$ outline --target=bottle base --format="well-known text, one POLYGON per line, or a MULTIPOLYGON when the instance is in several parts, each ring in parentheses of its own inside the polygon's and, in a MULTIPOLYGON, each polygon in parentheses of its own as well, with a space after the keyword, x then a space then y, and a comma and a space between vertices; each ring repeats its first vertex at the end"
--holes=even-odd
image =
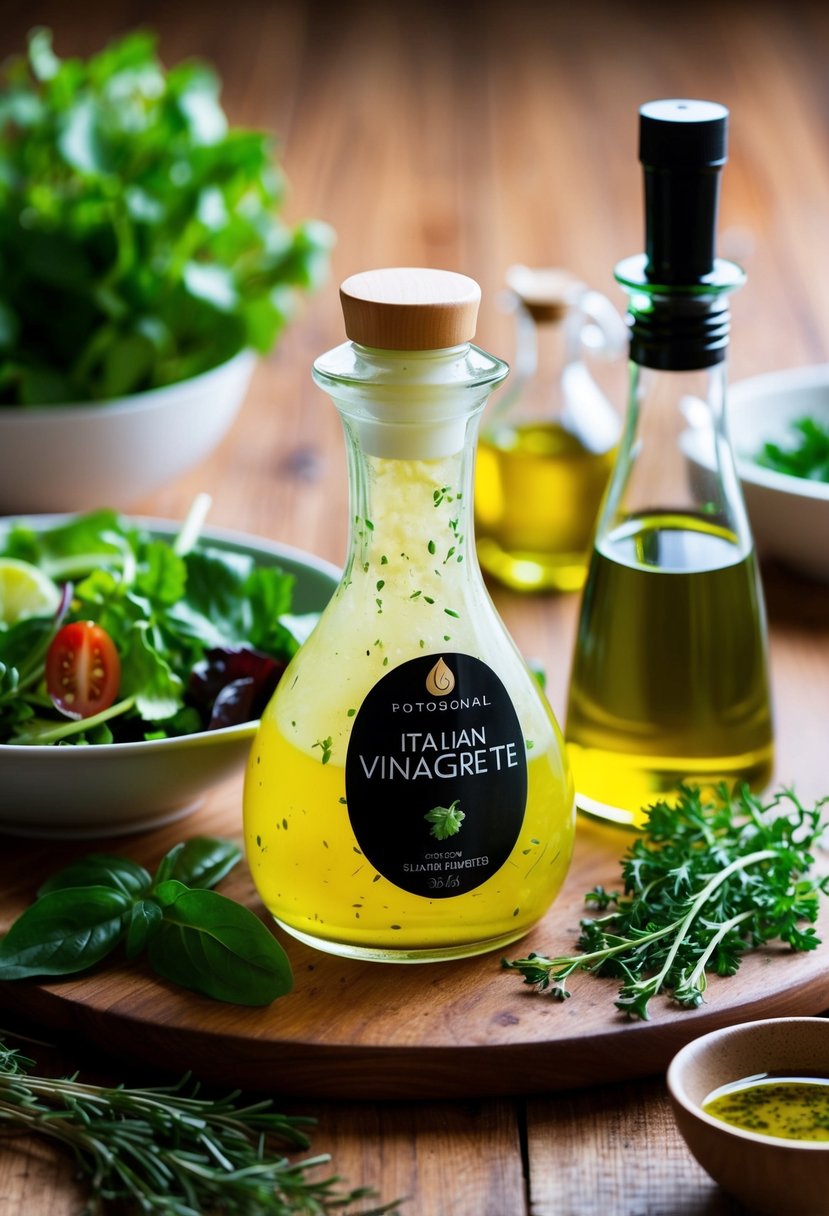
POLYGON ((576 780, 576 805, 579 812, 591 818, 630 828, 641 828, 647 820, 649 806, 658 801, 676 802, 680 785, 699 788, 704 796, 712 796, 718 786, 744 783, 757 793, 768 785, 773 771, 773 743, 746 755, 723 757, 719 759, 675 760, 672 764, 667 758, 626 756, 595 749, 583 748, 568 742, 567 749, 576 780), (585 772, 590 767, 593 776, 588 780, 585 772))
POLYGON ((288 934, 309 947, 338 957, 370 962, 406 964, 431 963, 456 960, 475 956, 504 948, 526 935, 533 926, 525 926, 518 930, 479 941, 457 945, 443 945, 416 947, 364 946, 349 942, 333 941, 306 933, 274 916, 275 923, 288 934))
POLYGON ((478 561, 484 573, 491 576, 510 589, 521 592, 567 592, 580 590, 585 581, 587 570, 587 553, 548 554, 530 551, 508 551, 490 537, 479 537, 477 543, 478 561))

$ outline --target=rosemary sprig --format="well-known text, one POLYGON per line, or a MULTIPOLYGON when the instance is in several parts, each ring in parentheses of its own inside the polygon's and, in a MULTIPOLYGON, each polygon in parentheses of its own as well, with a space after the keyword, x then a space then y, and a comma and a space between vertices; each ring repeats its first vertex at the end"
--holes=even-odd
POLYGON ((804 808, 790 789, 780 792, 766 806, 744 786, 731 793, 723 786, 706 802, 698 789, 684 787, 675 806, 662 801, 651 807, 643 829, 622 858, 623 894, 595 887, 584 899, 606 915, 582 920, 577 953, 552 958, 535 953, 514 961, 503 960, 504 968, 521 972, 526 983, 561 999, 568 998, 567 980, 580 970, 622 980, 615 1006, 627 1014, 647 1020, 650 1001, 662 992, 689 1009, 703 1004, 709 971, 724 977, 735 974, 745 953, 777 940, 797 951, 813 950, 821 943, 814 928, 821 894, 829 891, 829 877, 810 875, 816 847, 824 831, 821 800, 811 809, 804 808))
POLYGON ((0 1038, 0 1132, 33 1133, 60 1143, 71 1152, 90 1189, 89 1215, 102 1212, 110 1202, 126 1204, 129 1210, 173 1216, 202 1216, 215 1211, 227 1216, 321 1216, 334 1212, 356 1216, 379 1216, 400 1211, 398 1202, 367 1208, 361 1202, 374 1196, 368 1188, 342 1190, 337 1175, 314 1179, 309 1174, 331 1160, 326 1154, 294 1162, 273 1149, 276 1143, 304 1150, 310 1144, 305 1130, 314 1119, 275 1113, 269 1100, 240 1104, 238 1091, 221 1098, 204 1098, 186 1076, 174 1086, 150 1088, 106 1087, 84 1083, 75 1077, 53 1078, 33 1074, 34 1062, 0 1038))

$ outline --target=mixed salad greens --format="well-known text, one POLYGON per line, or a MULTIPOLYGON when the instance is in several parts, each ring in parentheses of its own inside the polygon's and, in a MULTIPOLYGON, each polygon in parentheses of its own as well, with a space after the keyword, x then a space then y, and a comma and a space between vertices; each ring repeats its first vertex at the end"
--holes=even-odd
POLYGON ((776 472, 820 482, 829 483, 829 427, 817 419, 806 416, 796 420, 790 426, 786 441, 779 443, 767 441, 755 457, 757 464, 776 472))
POLYGON ((86 60, 57 57, 49 30, 36 28, 29 37, 27 52, 6 61, 0 78, 0 406, 26 406, 107 399, 181 381, 223 363, 245 347, 267 354, 295 310, 300 294, 315 287, 327 272, 333 233, 328 225, 310 219, 289 226, 280 216, 285 190, 270 134, 230 126, 220 101, 220 81, 211 66, 191 59, 166 70, 156 54, 156 37, 150 32, 128 33, 86 60))
POLYGON ((199 542, 198 537, 209 499, 197 499, 177 536, 167 541, 106 509, 72 517, 42 531, 17 520, 0 537, 0 744, 104 744, 178 736, 258 719, 309 621, 290 615, 294 577, 275 567, 257 565, 252 556, 199 542))

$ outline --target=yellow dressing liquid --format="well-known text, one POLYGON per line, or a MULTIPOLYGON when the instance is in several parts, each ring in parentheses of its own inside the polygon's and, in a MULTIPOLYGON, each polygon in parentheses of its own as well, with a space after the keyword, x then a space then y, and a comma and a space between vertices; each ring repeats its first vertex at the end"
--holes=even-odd
MULTIPOLYGON (((571 859, 574 829, 573 790, 559 729, 544 699, 501 624, 481 582, 466 571, 468 541, 461 530, 462 494, 451 488, 458 475, 457 459, 397 460, 368 457, 373 515, 354 521, 355 550, 343 581, 311 637, 290 663, 264 716, 249 759, 245 784, 245 841, 252 876, 264 903, 280 925, 302 940, 334 953, 378 960, 419 961, 475 954, 518 939, 545 913, 561 887, 571 859), (424 801, 414 813, 414 836, 427 842, 412 860, 430 872, 417 876, 418 890, 401 887, 392 866, 373 865, 356 833, 347 801, 346 767, 355 726, 368 713, 362 747, 371 747, 372 717, 363 707, 380 681, 420 665, 424 673, 472 666, 503 686, 521 731, 512 758, 516 774, 526 769, 526 802, 495 809, 515 826, 514 843, 498 868, 479 883, 454 895, 459 874, 465 881, 487 847, 467 848, 480 809, 453 780, 431 783, 448 788, 446 797, 424 801), (423 818, 434 802, 446 807, 457 796, 466 816, 457 836, 433 839, 423 818)), ((484 788, 497 779, 506 754, 498 725, 462 710, 451 714, 452 694, 431 691, 419 674, 410 696, 434 709, 426 729, 400 706, 400 726, 391 732, 397 764, 426 762, 446 774, 466 765, 490 765, 484 788)), ((399 769, 392 780, 367 783, 359 794, 380 844, 394 849, 402 831, 405 798, 417 800, 419 785, 401 776, 399 769)), ((388 727, 381 714, 376 731, 388 727)))
POLYGON ((802 1075, 780 1076, 769 1074, 736 1082, 713 1093, 702 1104, 703 1111, 737 1128, 781 1139, 824 1142, 829 1141, 829 1078, 802 1075))

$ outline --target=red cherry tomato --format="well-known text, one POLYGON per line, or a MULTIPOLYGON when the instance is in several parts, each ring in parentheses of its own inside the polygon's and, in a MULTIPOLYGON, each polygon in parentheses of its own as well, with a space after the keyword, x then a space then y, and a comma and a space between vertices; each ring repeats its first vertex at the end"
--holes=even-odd
POLYGON ((120 660, 115 646, 109 634, 99 625, 90 621, 79 621, 65 624, 55 636, 48 650, 46 660, 46 680, 47 690, 56 708, 68 717, 75 719, 87 718, 110 707, 116 699, 120 682, 120 660))

